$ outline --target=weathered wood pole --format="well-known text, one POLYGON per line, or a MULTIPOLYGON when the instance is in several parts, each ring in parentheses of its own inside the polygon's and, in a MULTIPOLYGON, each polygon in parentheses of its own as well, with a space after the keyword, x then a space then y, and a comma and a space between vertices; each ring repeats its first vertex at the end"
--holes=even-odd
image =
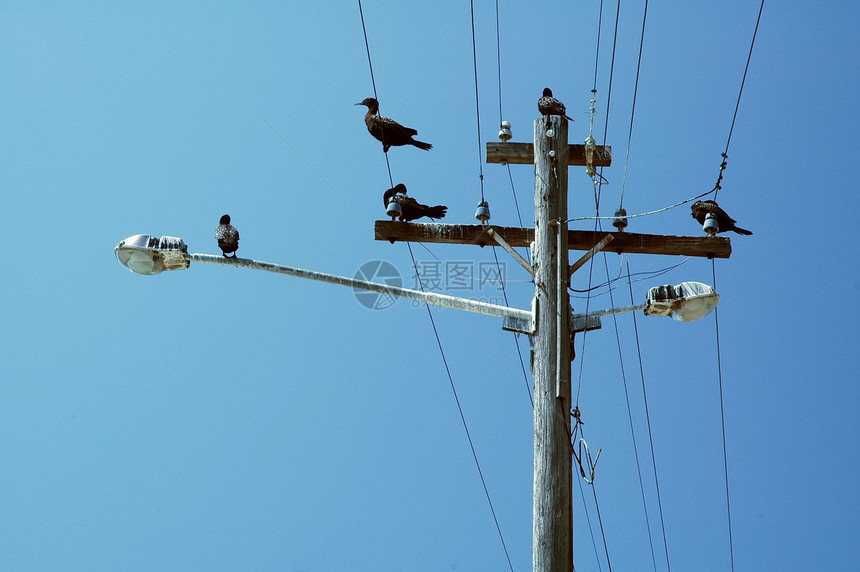
POLYGON ((573 530, 571 497, 572 461, 570 445, 570 402, 571 398, 570 327, 569 297, 567 293, 568 271, 567 189, 568 177, 568 123, 562 116, 545 116, 534 121, 535 206, 535 239, 533 253, 535 272, 537 311, 537 326, 534 338, 532 374, 534 381, 534 448, 533 567, 535 572, 570 572, 573 568, 573 530))

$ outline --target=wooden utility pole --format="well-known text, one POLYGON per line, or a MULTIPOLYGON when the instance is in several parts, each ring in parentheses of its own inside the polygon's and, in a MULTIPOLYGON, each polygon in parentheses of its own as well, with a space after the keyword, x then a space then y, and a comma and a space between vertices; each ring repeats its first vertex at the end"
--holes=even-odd
POLYGON ((565 117, 552 115, 539 118, 534 124, 535 204, 535 234, 533 264, 535 272, 536 328, 533 341, 534 421, 533 569, 537 571, 570 572, 573 564, 572 533, 570 414, 571 387, 570 382, 570 309, 567 291, 569 266, 567 237, 568 127, 565 117))
MULTIPOLYGON (((505 329, 530 333, 533 346, 532 374, 534 383, 534 447, 533 566, 535 572, 571 572, 573 568, 573 537, 571 425, 571 337, 573 332, 600 328, 599 316, 590 314, 572 317, 567 290, 570 273, 600 249, 613 252, 727 258, 731 255, 731 243, 727 237, 705 236, 696 237, 567 230, 567 166, 586 165, 585 145, 568 145, 568 123, 562 116, 546 116, 535 120, 534 143, 487 143, 487 163, 535 164, 535 228, 490 227, 486 225, 431 224, 375 221, 375 240, 487 245, 497 243, 507 249, 533 245, 530 272, 536 283, 533 319, 507 322, 505 329), (568 249, 590 251, 570 267, 568 249)), ((610 166, 611 147, 596 146, 591 166, 610 166)))

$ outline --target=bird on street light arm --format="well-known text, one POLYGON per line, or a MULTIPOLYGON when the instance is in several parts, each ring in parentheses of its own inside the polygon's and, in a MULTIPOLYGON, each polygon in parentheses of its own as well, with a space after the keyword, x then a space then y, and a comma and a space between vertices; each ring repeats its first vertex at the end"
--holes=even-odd
POLYGON ((231 219, 229 215, 225 213, 220 220, 219 225, 216 229, 215 234, 219 247, 222 251, 224 257, 228 257, 228 254, 233 253, 233 259, 238 248, 239 238, 239 233, 237 229, 231 225, 231 219))

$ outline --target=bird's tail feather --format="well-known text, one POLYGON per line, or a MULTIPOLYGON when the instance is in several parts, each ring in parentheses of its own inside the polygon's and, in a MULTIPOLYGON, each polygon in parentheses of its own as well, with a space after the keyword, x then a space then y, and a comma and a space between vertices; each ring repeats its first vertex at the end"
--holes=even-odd
POLYGON ((746 235, 750 235, 754 234, 750 231, 736 226, 734 226, 732 230, 733 230, 739 234, 746 235))
POLYGON ((419 148, 425 150, 429 150, 433 148, 432 144, 427 143, 416 140, 412 140, 411 143, 415 146, 419 148))
POLYGON ((433 207, 429 207, 426 212, 426 216, 431 218, 436 219, 444 218, 447 213, 447 206, 438 205, 433 207))

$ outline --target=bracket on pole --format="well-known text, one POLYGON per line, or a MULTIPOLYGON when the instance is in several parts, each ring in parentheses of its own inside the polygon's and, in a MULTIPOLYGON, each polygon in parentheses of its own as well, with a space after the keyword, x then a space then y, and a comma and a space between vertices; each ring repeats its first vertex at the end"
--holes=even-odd
POLYGON ((487 227, 486 232, 488 234, 503 248, 527 271, 534 277, 535 273, 534 268, 517 252, 491 227, 487 227))
POLYGON ((572 274, 580 268, 598 252, 604 249, 615 237, 611 234, 607 234, 603 239, 596 244, 578 260, 570 266, 569 274, 572 274))
POLYGON ((590 331, 597 329, 601 329, 602 325, 600 315, 593 313, 587 314, 575 314, 571 316, 571 332, 573 333, 590 331))
POLYGON ((503 330, 533 336, 536 330, 536 319, 537 313, 536 311, 537 299, 533 297, 531 307, 531 315, 527 317, 515 316, 508 316, 504 318, 502 328, 503 330))

